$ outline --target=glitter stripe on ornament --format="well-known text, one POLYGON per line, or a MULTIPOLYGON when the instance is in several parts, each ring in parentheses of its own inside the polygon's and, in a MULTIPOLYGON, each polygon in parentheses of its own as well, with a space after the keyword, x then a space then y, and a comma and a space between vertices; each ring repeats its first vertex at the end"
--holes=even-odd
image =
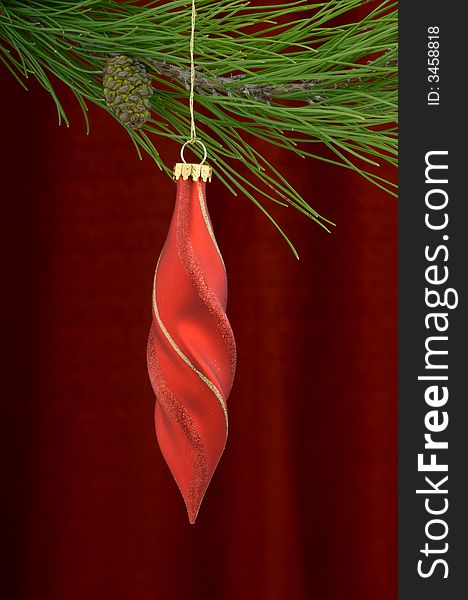
POLYGON ((179 348, 172 338, 160 317, 157 305, 156 297, 157 275, 160 260, 158 262, 155 273, 153 291, 153 314, 156 319, 159 326, 167 340, 177 354, 198 376, 208 387, 214 394, 219 401, 225 415, 226 423, 226 436, 227 438, 228 423, 228 419, 226 403, 217 387, 204 375, 198 370, 179 348))

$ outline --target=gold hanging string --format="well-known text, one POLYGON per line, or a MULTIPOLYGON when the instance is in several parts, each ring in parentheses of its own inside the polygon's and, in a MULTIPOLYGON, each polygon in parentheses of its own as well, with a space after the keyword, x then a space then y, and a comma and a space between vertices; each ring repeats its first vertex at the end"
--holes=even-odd
POLYGON ((195 75, 194 51, 196 14, 196 9, 195 0, 192 0, 191 25, 190 50, 190 89, 189 104, 191 124, 190 143, 194 143, 197 140, 194 113, 194 97, 195 75))
POLYGON ((192 0, 191 21, 190 52, 190 92, 189 99, 190 121, 190 137, 183 145, 180 152, 182 163, 187 164, 184 155, 184 150, 188 144, 199 144, 203 150, 203 156, 200 165, 204 164, 207 157, 207 151, 206 147, 201 140, 197 138, 194 111, 194 98, 195 76, 195 64, 194 57, 195 35, 196 13, 196 0, 192 0))

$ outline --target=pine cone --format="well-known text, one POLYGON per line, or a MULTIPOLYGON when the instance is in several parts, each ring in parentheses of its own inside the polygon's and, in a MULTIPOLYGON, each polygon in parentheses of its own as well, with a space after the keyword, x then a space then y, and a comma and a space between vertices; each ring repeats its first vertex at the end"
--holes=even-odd
POLYGON ((142 63, 136 59, 123 55, 118 55, 110 57, 103 71, 103 79, 104 95, 106 103, 122 124, 133 129, 141 128, 151 115, 151 107, 150 98, 154 92, 151 86, 151 79, 142 63))

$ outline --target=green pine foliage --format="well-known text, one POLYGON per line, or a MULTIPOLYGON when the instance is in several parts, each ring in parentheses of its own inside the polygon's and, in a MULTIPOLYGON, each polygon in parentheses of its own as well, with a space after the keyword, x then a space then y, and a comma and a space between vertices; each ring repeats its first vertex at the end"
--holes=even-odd
MULTIPOLYGON (((263 140, 301 156, 325 160, 355 171, 395 196, 395 185, 378 174, 379 163, 397 164, 397 17, 395 0, 330 0, 315 4, 305 0, 268 6, 251 4, 245 0, 197 0, 195 55, 197 70, 195 105, 198 136, 204 143, 216 174, 232 192, 247 196, 270 218, 293 247, 268 210, 269 201, 291 206, 326 228, 331 223, 313 209, 256 148, 255 139, 263 140), (247 166, 250 176, 239 176, 239 162, 247 166)), ((60 121, 69 122, 51 82, 51 73, 71 88, 87 118, 87 102, 92 102, 109 111, 103 92, 103 71, 110 55, 127 55, 143 63, 152 79, 151 117, 141 129, 125 128, 139 151, 147 152, 161 169, 170 174, 172 165, 167 165, 157 151, 158 138, 165 137, 184 143, 190 135, 188 97, 190 1, 174 0, 134 4, 127 0, 59 0, 18 2, 0 0, 0 60, 24 88, 31 75, 54 97, 60 121)))

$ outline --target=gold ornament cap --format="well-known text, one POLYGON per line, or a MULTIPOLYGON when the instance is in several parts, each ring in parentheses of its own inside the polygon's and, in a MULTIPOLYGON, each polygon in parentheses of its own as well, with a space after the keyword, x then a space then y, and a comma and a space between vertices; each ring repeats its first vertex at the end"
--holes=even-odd
POLYGON ((183 180, 187 180, 191 178, 195 181, 201 178, 205 182, 211 182, 212 174, 212 166, 205 164, 181 163, 176 163, 173 172, 173 180, 177 181, 181 176, 183 180))

